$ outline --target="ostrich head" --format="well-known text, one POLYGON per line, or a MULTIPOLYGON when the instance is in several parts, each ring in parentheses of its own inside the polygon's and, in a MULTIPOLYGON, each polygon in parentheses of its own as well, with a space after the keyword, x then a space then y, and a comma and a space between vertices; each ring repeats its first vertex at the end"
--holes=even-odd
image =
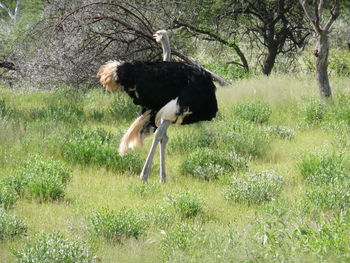
POLYGON ((160 43, 162 47, 163 51, 163 61, 170 61, 171 57, 171 51, 169 41, 168 32, 165 30, 159 30, 153 34, 153 39, 155 39, 157 43, 160 43))

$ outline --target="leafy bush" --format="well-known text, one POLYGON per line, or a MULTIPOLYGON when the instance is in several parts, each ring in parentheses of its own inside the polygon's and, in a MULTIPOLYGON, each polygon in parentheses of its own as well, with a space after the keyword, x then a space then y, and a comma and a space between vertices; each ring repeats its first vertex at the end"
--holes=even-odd
POLYGON ((350 94, 344 93, 337 93, 335 96, 334 100, 334 104, 330 105, 325 115, 325 120, 329 121, 338 122, 343 122, 349 125, 350 121, 350 94))
POLYGON ((202 178, 207 180, 216 179, 228 172, 232 171, 236 171, 245 170, 248 166, 248 159, 240 156, 235 153, 225 153, 221 151, 216 150, 212 150, 208 148, 200 148, 195 151, 182 163, 180 167, 182 174, 189 174, 195 177, 202 178))
POLYGON ((66 239, 59 233, 55 233, 51 234, 43 234, 37 238, 34 242, 29 242, 23 250, 15 252, 16 262, 21 263, 31 263, 35 262, 46 263, 89 263, 96 262, 94 257, 87 248, 83 247, 79 242, 66 239))
POLYGON ((350 180, 350 169, 349 162, 348 158, 341 153, 330 152, 324 151, 325 152, 303 154, 298 164, 300 173, 304 178, 313 183, 319 184, 324 183, 329 183, 348 178, 350 180))
POLYGON ((324 186, 315 186, 310 190, 308 191, 304 200, 304 206, 309 209, 316 209, 320 208, 325 209, 348 209, 350 206, 350 185, 348 181, 348 183, 340 182, 342 183, 336 182, 338 183, 331 184, 324 186))
POLYGON ((115 95, 114 99, 108 109, 112 116, 116 118, 132 119, 136 117, 137 116, 137 112, 140 110, 138 106, 135 105, 129 97, 124 94, 119 94, 119 93, 115 95))
POLYGON ((210 147, 215 141, 215 135, 212 133, 202 128, 201 128, 194 130, 184 131, 184 129, 182 129, 181 134, 177 135, 178 136, 171 137, 171 141, 168 145, 170 151, 175 151, 183 153, 186 153, 192 151, 197 148, 208 147, 210 147))
POLYGON ((141 171, 142 167, 142 161, 139 155, 135 152, 129 153, 124 156, 120 156, 116 144, 115 138, 111 133, 101 129, 91 130, 86 132, 79 130, 75 131, 65 142, 63 145, 63 154, 66 160, 74 163, 85 164, 83 165, 89 164, 103 166, 121 171, 129 171, 137 173, 141 171))
POLYGON ((295 136, 294 129, 288 127, 273 125, 275 126, 268 126, 266 129, 267 133, 271 136, 280 137, 278 138, 287 139, 291 139, 295 136))
POLYGON ((309 98, 311 99, 306 100, 301 104, 300 109, 301 119, 306 123, 304 124, 311 125, 318 124, 322 121, 324 120, 325 115, 327 108, 325 104, 319 99, 313 98, 309 98))
POLYGON ((20 220, 18 218, 14 216, 9 214, 4 208, 0 207, 0 241, 6 239, 21 235, 25 233, 27 229, 26 225, 20 220))
POLYGON ((164 232, 165 236, 161 244, 162 255, 167 262, 169 261, 169 260, 177 250, 188 250, 191 245, 192 240, 196 233, 196 229, 193 226, 183 223, 177 225, 174 229, 168 232, 164 232))
POLYGON ((0 181, 0 207, 2 207, 6 209, 10 208, 14 205, 17 200, 17 195, 16 191, 4 183, 1 183, 0 181))
POLYGON ((71 174, 69 170, 59 162, 50 159, 44 160, 40 156, 36 155, 25 163, 15 174, 8 177, 5 181, 6 184, 17 192, 20 196, 27 196, 40 199, 45 201, 50 200, 55 200, 64 197, 64 187, 71 178, 71 174))
POLYGON ((143 217, 131 210, 124 209, 120 210, 117 214, 111 211, 105 211, 96 213, 91 217, 89 226, 91 233, 97 236, 101 236, 107 239, 120 242, 124 239, 133 237, 137 239, 140 236, 145 232, 146 226, 143 217))
POLYGON ((250 173, 238 178, 233 179, 231 183, 227 187, 225 197, 228 200, 232 200, 238 202, 249 203, 247 204, 259 203, 276 199, 279 195, 281 191, 282 187, 283 181, 282 177, 278 176, 271 172, 264 171, 259 173, 250 173))
POLYGON ((257 127, 253 124, 246 121, 236 120, 230 123, 226 123, 219 133, 221 141, 220 148, 227 149, 241 155, 257 157, 262 156, 267 150, 270 144, 270 138, 268 134, 265 129, 261 127, 257 127))
POLYGON ((235 116, 240 119, 257 123, 264 123, 268 121, 272 111, 271 110, 270 106, 266 103, 262 102, 251 102, 253 103, 248 103, 237 105, 234 107, 233 111, 235 116))
POLYGON ((203 211, 204 201, 199 198, 196 194, 188 192, 183 192, 179 194, 174 196, 175 195, 168 195, 167 199, 169 203, 173 206, 176 212, 183 218, 192 218, 202 213, 203 213, 203 211))

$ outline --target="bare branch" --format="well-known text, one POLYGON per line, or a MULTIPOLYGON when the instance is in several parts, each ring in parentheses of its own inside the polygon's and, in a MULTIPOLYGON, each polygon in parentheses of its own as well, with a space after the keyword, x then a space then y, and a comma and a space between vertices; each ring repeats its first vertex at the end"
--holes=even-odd
POLYGON ((317 21, 319 18, 312 13, 308 5, 307 0, 299 0, 299 1, 302 6, 304 10, 306 15, 310 21, 313 25, 314 28, 316 32, 320 33, 322 31, 320 27, 319 28, 319 23, 317 21))
POLYGON ((325 26, 324 29, 327 32, 329 32, 330 29, 335 20, 337 19, 340 14, 340 7, 339 0, 335 0, 335 1, 334 5, 331 11, 331 16, 325 26))

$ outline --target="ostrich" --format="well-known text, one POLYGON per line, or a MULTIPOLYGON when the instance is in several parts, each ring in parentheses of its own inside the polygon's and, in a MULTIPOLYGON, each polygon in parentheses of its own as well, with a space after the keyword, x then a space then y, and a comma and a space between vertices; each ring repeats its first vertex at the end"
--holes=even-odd
MULTIPOLYGON (((207 120, 212 120, 216 115, 218 108, 215 94, 216 88, 209 73, 198 67, 185 64, 181 62, 145 62, 135 61, 131 62, 115 61, 109 61, 100 67, 97 76, 100 80, 101 84, 109 91, 122 91, 127 93, 132 98, 133 103, 142 107, 141 115, 134 121, 123 137, 120 144, 119 151, 120 155, 124 155, 129 148, 133 149, 138 146, 143 146, 143 142, 145 138, 155 132, 155 136, 147 158, 139 178, 147 182, 156 148, 160 143, 160 180, 166 183, 165 151, 168 140, 166 132, 170 124, 173 123, 184 125, 207 120)), ((163 44, 164 60, 170 60, 170 49, 166 31, 160 30, 153 35, 156 41, 163 44)))

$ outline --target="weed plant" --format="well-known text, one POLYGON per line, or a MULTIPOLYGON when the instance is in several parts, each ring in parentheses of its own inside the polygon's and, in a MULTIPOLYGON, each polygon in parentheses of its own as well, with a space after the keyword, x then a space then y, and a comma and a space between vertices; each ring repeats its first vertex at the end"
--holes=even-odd
POLYGON ((63 155, 67 161, 84 165, 93 165, 102 166, 122 172, 126 172, 128 171, 136 173, 140 172, 142 167, 142 161, 139 155, 135 152, 129 153, 122 157, 119 154, 116 142, 116 138, 111 133, 101 129, 97 129, 95 130, 89 130, 85 132, 81 130, 76 130, 71 136, 67 138, 63 145, 63 155))
POLYGON ((220 136, 220 142, 218 145, 220 149, 225 149, 229 151, 233 151, 240 155, 248 157, 260 157, 264 155, 268 150, 270 145, 271 139, 269 135, 264 128, 257 126, 250 122, 239 120, 235 120, 231 122, 227 122, 222 126, 220 131, 217 132, 217 136, 220 136))
POLYGON ((103 237, 109 240, 114 241, 121 242, 127 238, 139 238, 146 230, 146 226, 143 215, 141 215, 131 210, 124 209, 120 210, 117 214, 112 211, 107 211, 97 212, 92 215, 90 219, 89 229, 92 234, 99 237, 103 237))
POLYGON ((299 105, 300 111, 300 117, 303 122, 307 125, 310 126, 314 125, 319 124, 324 120, 327 109, 327 105, 319 99, 313 98, 309 98, 305 100, 299 105))
POLYGON ((278 137, 276 138, 287 139, 289 140, 295 137, 295 133, 294 129, 288 127, 275 125, 273 125, 266 127, 266 129, 267 133, 272 137, 278 137))
POLYGON ((97 262, 95 256, 86 248, 78 241, 72 241, 67 239, 63 237, 60 233, 56 232, 51 234, 42 234, 33 241, 28 242, 23 250, 17 251, 14 252, 16 259, 16 263, 32 263, 36 262, 45 263, 90 263, 97 262))
POLYGON ((232 181, 227 187, 225 194, 225 198, 228 200, 232 200, 238 202, 252 204, 264 202, 274 200, 278 197, 282 189, 283 181, 282 177, 276 175, 272 172, 265 171, 258 173, 249 173, 243 176, 233 179, 232 181))
POLYGON ((20 220, 15 216, 10 214, 4 208, 0 207, 0 241, 18 236, 25 234, 27 230, 27 226, 20 220))
POLYGON ((37 155, 24 163, 23 167, 19 168, 14 174, 5 179, 7 186, 13 189, 21 196, 25 196, 35 198, 44 201, 56 200, 62 198, 64 195, 64 190, 66 185, 71 178, 71 172, 62 163, 49 159, 44 159, 37 155))
POLYGON ((12 188, 8 186, 5 182, 0 182, 0 207, 7 209, 11 208, 16 202, 18 197, 16 191, 12 188))
POLYGON ((170 193, 167 197, 167 202, 171 204, 177 213, 178 214, 179 214, 181 218, 186 219, 193 218, 203 213, 204 211, 204 207, 205 203, 204 202, 201 198, 197 196, 197 194, 186 191, 187 192, 183 192, 176 195, 170 195, 170 193))
POLYGON ((198 148, 182 163, 180 169, 183 175, 189 174, 197 178, 201 178, 207 180, 217 179, 232 171, 241 171, 247 169, 248 165, 248 159, 244 157, 240 156, 234 152, 225 152, 214 150, 207 148, 198 148))
POLYGON ((234 116, 242 120, 248 121, 256 123, 266 123, 269 119, 272 112, 272 111, 270 107, 267 103, 263 102, 259 101, 261 102, 255 102, 240 104, 236 105, 233 110, 234 114, 234 116))
POLYGON ((136 184, 132 183, 129 187, 130 191, 135 195, 142 198, 153 196, 156 193, 160 192, 161 189, 160 188, 159 184, 154 183, 140 184, 136 184))
POLYGON ((327 151, 312 153, 306 153, 301 156, 298 166, 301 175, 310 182, 317 184, 331 183, 335 182, 339 180, 350 179, 350 167, 348 157, 342 153, 333 152, 327 151))

